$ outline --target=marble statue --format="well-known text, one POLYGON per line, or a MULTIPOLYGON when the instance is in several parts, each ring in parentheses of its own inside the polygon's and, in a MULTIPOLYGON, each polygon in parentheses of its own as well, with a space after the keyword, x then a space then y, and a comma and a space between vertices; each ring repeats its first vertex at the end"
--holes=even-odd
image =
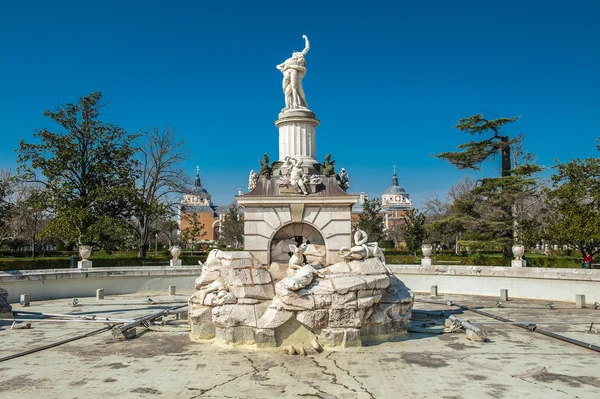
POLYGON ((367 233, 362 230, 358 229, 354 235, 355 246, 351 248, 343 247, 339 250, 338 254, 343 258, 347 260, 357 260, 369 258, 378 258, 385 266, 385 259, 382 250, 378 247, 378 243, 376 242, 367 243, 368 239, 367 233))
POLYGON ((302 80, 306 73, 306 62, 305 57, 310 48, 310 44, 306 35, 301 36, 305 39, 305 47, 303 51, 299 52, 293 52, 292 56, 282 63, 275 67, 283 73, 283 80, 282 85, 285 98, 285 107, 282 112, 290 110, 301 109, 307 109, 308 107, 304 91, 302 85, 302 80))
POLYGON ((301 268, 304 264, 304 259, 303 255, 307 248, 307 244, 304 243, 298 246, 291 244, 289 246, 290 251, 292 252, 292 256, 290 257, 289 264, 289 270, 297 270, 301 268))
MULTIPOLYGON (((281 285, 285 288, 292 291, 298 291, 308 286, 312 282, 315 275, 322 277, 316 269, 311 265, 304 265, 297 270, 294 274, 285 278, 281 281, 281 285)), ((305 295, 305 292, 300 293, 305 295)))
POLYGON ((270 178, 270 177, 272 173, 272 169, 270 165, 269 167, 269 158, 266 152, 263 156, 263 161, 259 161, 260 166, 261 164, 261 168, 259 172, 259 176, 264 176, 268 178, 270 178))
POLYGON ((308 191, 305 183, 303 178, 304 174, 304 169, 303 171, 302 165, 303 161, 292 157, 290 160, 292 163, 292 167, 290 175, 290 181, 293 188, 299 193, 306 195, 308 195, 308 191))
POLYGON ((349 178, 347 173, 345 169, 343 168, 341 168, 341 170, 339 174, 339 184, 341 188, 345 191, 347 191, 349 188, 350 187, 349 182, 349 178))
POLYGON ((248 188, 249 191, 252 191, 256 186, 257 181, 258 177, 254 170, 251 170, 249 175, 248 188))

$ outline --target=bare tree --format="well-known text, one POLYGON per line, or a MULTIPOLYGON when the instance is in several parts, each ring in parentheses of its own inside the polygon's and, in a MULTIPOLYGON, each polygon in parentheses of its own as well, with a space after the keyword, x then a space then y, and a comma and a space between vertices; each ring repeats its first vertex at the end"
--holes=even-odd
POLYGON ((10 216, 10 212, 13 205, 11 201, 12 187, 11 178, 11 174, 9 170, 0 169, 0 244, 5 240, 9 239, 10 235, 8 228, 8 223, 10 216))
POLYGON ((42 239, 41 234, 43 229, 48 225, 49 219, 49 213, 47 204, 44 199, 42 185, 34 183, 24 183, 22 182, 15 185, 14 190, 14 203, 9 220, 8 230, 13 241, 17 241, 22 243, 26 243, 30 246, 32 260, 36 255, 36 248, 39 246, 42 239))
POLYGON ((189 183, 189 179, 184 172, 181 166, 186 157, 184 140, 179 140, 175 131, 169 127, 161 129, 151 126, 140 141, 138 148, 140 167, 140 177, 138 181, 137 196, 131 224, 136 234, 138 241, 138 257, 145 257, 149 246, 149 237, 154 225, 158 220, 166 218, 174 214, 177 194, 185 190, 189 183))

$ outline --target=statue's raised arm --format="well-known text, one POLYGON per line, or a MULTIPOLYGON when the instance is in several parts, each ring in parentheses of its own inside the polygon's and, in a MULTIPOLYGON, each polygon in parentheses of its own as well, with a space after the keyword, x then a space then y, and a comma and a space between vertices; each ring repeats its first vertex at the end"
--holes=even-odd
POLYGON ((301 37, 305 39, 305 47, 303 51, 300 53, 304 56, 306 56, 306 55, 310 49, 310 44, 307 36, 305 35, 304 35, 301 37))

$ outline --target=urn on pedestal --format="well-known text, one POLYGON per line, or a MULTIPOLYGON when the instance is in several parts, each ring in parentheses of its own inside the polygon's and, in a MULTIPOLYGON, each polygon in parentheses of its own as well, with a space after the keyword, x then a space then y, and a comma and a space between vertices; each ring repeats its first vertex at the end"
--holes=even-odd
POLYGON ((432 265, 432 260, 430 256, 431 256, 432 252, 432 245, 430 244, 422 244, 422 252, 424 257, 421 261, 421 265, 424 266, 428 266, 432 265))
POLYGON ((173 258, 173 259, 170 260, 170 266, 181 266, 182 262, 180 258, 179 260, 179 256, 181 253, 181 248, 176 245, 171 247, 170 252, 173 258))
POLYGON ((79 247, 79 254, 82 260, 78 262, 78 268, 83 269, 92 267, 92 262, 88 260, 91 255, 92 250, 90 245, 82 245, 80 246, 79 247))
POLYGON ((520 244, 516 244, 512 246, 512 251, 515 258, 511 263, 512 268, 513 267, 526 267, 526 261, 522 258, 524 254, 525 250, 524 246, 520 244))

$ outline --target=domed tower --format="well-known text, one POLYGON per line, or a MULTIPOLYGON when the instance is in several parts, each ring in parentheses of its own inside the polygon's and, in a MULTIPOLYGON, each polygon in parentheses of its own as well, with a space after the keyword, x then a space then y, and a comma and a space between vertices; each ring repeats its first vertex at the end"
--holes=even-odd
POLYGON ((384 192, 381 196, 382 207, 386 213, 386 221, 385 219, 386 229, 390 228, 394 224, 403 222, 405 213, 409 210, 413 209, 413 205, 408 193, 403 188, 399 186, 396 171, 396 167, 394 164, 394 173, 392 177, 392 183, 384 192))
POLYGON ((179 231, 182 232, 186 229, 193 228, 193 225, 198 223, 204 225, 200 236, 193 238, 198 241, 213 241, 218 239, 219 223, 219 217, 216 211, 216 207, 212 203, 211 195, 208 192, 202 185, 199 174, 199 168, 197 165, 196 170, 197 171, 193 187, 183 194, 183 202, 179 205, 178 214, 179 231))

